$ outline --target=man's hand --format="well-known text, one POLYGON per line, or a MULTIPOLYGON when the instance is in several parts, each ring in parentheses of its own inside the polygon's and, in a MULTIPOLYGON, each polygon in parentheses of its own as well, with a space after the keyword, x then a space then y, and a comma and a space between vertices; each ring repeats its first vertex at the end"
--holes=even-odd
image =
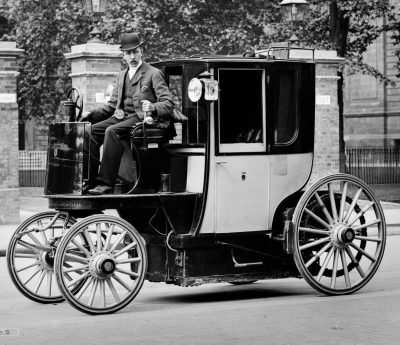
POLYGON ((154 106, 151 102, 147 100, 140 101, 142 102, 142 110, 146 112, 151 112, 155 111, 155 107, 154 106))
POLYGON ((84 112, 79 120, 79 122, 91 122, 92 120, 92 114, 89 112, 85 112, 85 114, 84 112))

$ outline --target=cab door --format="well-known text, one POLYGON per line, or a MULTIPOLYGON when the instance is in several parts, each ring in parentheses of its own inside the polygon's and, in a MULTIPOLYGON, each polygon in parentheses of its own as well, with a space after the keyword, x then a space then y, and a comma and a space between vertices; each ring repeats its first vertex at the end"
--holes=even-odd
POLYGON ((215 196, 216 214, 215 229, 216 233, 230 233, 266 230, 268 222, 269 166, 269 158, 266 147, 266 118, 265 89, 266 75, 264 68, 250 68, 234 66, 235 68, 221 68, 217 69, 220 92, 218 102, 214 105, 216 114, 215 125, 216 130, 214 163, 215 167, 215 196))

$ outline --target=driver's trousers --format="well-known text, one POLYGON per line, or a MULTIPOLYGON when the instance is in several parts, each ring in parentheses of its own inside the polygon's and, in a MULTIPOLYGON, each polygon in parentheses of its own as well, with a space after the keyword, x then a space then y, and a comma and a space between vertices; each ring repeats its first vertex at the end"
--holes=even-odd
POLYGON ((113 116, 103 121, 93 124, 91 128, 90 151, 90 161, 89 184, 93 185, 98 184, 102 184, 114 187, 118 175, 121 159, 125 149, 122 140, 129 140, 131 130, 134 124, 141 121, 136 114, 128 117, 122 120, 118 120, 113 116), (102 158, 100 164, 100 148, 103 144, 103 149, 102 158))

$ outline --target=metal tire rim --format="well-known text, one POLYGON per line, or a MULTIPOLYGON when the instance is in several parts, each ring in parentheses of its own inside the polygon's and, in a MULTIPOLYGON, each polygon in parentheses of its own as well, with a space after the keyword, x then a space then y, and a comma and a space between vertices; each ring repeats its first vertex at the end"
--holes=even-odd
POLYGON ((77 221, 73 218, 67 218, 67 216, 54 211, 48 212, 41 212, 27 219, 18 226, 11 239, 7 251, 7 266, 12 281, 19 291, 26 297, 36 302, 43 303, 58 303, 64 300, 56 282, 54 268, 54 258, 56 247, 50 245, 51 239, 57 236, 60 236, 77 221), (28 231, 31 229, 38 229, 49 224, 56 215, 59 215, 54 224, 49 229, 42 231, 28 231), (39 249, 38 246, 42 246, 48 249, 39 249))
POLYGON ((383 210, 378 200, 371 189, 361 180, 351 175, 343 174, 335 174, 321 179, 305 192, 298 203, 293 216, 294 232, 293 236, 294 260, 299 271, 308 284, 317 290, 328 295, 341 295, 353 293, 366 285, 376 272, 383 257, 386 240, 386 227, 383 210), (310 205, 315 202, 319 203, 321 211, 318 215, 310 210, 310 205), (305 220, 310 217, 314 220, 314 226, 310 226, 305 220), (338 206, 336 199, 340 200, 338 206), (321 196, 325 196, 325 202, 321 196), (359 219, 365 219, 362 223, 359 219), (343 273, 338 275, 338 271, 343 273))
POLYGON ((94 215, 83 219, 74 225, 63 238, 56 253, 55 267, 58 284, 61 292, 67 301, 76 309, 87 314, 108 314, 118 311, 130 303, 136 296, 142 287, 147 271, 147 255, 144 241, 137 231, 126 221, 117 217, 105 215, 94 215), (84 280, 85 282, 79 292, 74 292, 74 287, 84 280))

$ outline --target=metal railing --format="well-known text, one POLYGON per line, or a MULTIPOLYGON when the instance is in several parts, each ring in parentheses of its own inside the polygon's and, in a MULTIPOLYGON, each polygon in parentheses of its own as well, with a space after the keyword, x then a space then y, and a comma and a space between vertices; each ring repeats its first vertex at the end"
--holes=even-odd
POLYGON ((376 185, 383 184, 387 185, 396 184, 400 184, 400 148, 369 147, 347 147, 345 151, 345 172, 354 175, 363 179, 366 183, 376 185))
POLYGON ((46 170, 47 152, 45 151, 19 151, 19 187, 43 187, 45 183, 46 170))

